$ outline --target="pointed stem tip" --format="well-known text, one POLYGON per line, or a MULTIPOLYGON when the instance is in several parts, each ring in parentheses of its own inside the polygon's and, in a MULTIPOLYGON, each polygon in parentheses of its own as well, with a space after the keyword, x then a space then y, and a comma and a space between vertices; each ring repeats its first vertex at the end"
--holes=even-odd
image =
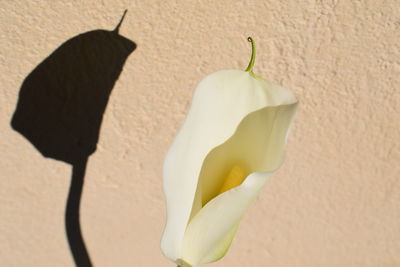
POLYGON ((247 68, 246 67, 246 72, 254 73, 253 72, 253 68, 255 61, 256 51, 255 44, 254 40, 250 37, 247 38, 247 39, 250 43, 251 41, 252 52, 250 61, 247 68))
POLYGON ((118 34, 119 33, 119 29, 123 21, 128 10, 126 9, 123 14, 122 17, 119 22, 115 29, 113 31, 118 34))

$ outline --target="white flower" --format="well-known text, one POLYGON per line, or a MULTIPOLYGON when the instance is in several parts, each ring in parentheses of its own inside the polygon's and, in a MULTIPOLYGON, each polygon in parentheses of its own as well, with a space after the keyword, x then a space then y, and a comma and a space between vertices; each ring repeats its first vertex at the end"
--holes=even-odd
POLYGON ((283 88, 253 74, 252 69, 254 64, 255 50, 253 40, 249 38, 253 49, 252 58, 246 71, 234 70, 224 70, 211 74, 201 81, 195 92, 190 110, 185 122, 174 141, 166 156, 163 172, 164 178, 164 187, 167 203, 167 221, 161 244, 162 251, 167 257, 181 266, 196 266, 215 261, 223 257, 228 249, 236 232, 242 216, 259 193, 270 176, 281 164, 289 127, 297 106, 297 100, 290 90, 283 88))

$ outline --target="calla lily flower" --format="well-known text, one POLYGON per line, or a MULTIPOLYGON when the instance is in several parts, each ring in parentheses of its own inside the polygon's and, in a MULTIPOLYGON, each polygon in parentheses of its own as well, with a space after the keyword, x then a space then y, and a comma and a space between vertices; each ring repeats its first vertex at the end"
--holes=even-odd
POLYGON ((185 122, 175 139, 166 156, 163 169, 163 182, 167 205, 167 220, 161 243, 161 249, 166 256, 180 266, 198 266, 218 260, 224 256, 230 246, 243 215, 258 195, 274 171, 281 165, 289 128, 298 103, 291 91, 255 75, 252 71, 255 57, 255 48, 253 40, 249 36, 248 40, 252 43, 252 56, 247 71, 233 70, 223 70, 212 74, 203 79, 196 89, 190 110, 185 122))

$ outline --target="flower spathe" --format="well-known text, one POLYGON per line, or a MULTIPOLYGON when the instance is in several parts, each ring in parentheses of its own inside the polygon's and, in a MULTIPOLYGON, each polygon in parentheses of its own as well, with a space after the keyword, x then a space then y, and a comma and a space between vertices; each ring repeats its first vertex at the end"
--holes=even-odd
POLYGON ((190 110, 185 122, 175 139, 166 156, 163 169, 164 187, 167 203, 167 221, 161 243, 162 251, 167 257, 181 266, 196 266, 215 261, 224 256, 230 245, 238 227, 240 219, 264 186, 271 175, 281 164, 289 127, 297 106, 297 100, 290 90, 283 88, 253 74, 251 69, 254 62, 254 45, 252 58, 248 71, 232 70, 223 70, 212 74, 203 79, 196 89, 190 110))

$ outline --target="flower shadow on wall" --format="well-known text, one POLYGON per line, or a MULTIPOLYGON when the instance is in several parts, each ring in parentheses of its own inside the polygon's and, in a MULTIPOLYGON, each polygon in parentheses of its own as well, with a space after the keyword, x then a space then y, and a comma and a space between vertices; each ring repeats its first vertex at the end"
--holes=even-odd
POLYGON ((12 127, 30 141, 43 156, 66 162, 72 165, 72 178, 66 208, 65 218, 66 232, 71 251, 77 266, 92 266, 81 232, 79 217, 79 209, 86 167, 89 156, 95 152, 103 116, 111 92, 127 58, 136 48, 136 44, 117 33, 126 13, 126 11, 114 31, 96 30, 84 33, 70 39, 64 43, 34 69, 25 79, 20 90, 18 103, 11 122, 12 127))

